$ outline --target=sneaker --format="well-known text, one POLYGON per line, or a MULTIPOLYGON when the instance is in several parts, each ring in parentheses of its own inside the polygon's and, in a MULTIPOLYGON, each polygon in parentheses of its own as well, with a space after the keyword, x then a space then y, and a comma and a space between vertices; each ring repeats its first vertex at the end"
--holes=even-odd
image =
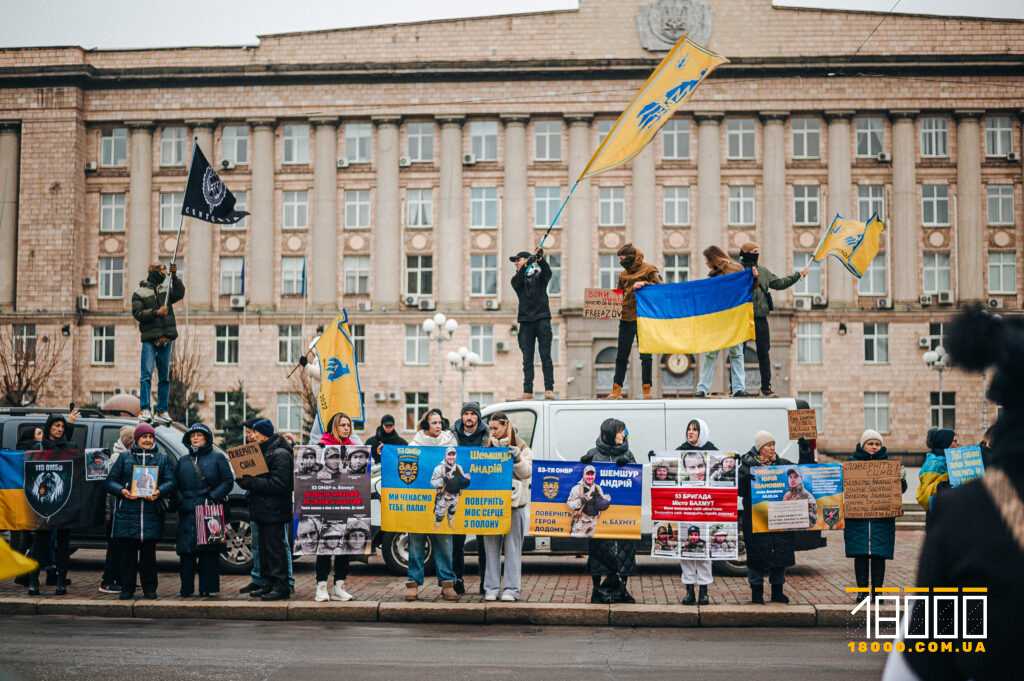
POLYGON ((693 393, 693 397, 696 398, 705 398, 708 394, 704 391, 699 389, 693 393))
POLYGON ((317 602, 325 602, 330 600, 329 594, 326 581, 318 581, 316 587, 316 591, 314 599, 317 602))
POLYGON ((118 594, 122 592, 122 588, 116 584, 101 584, 98 590, 100 593, 111 594, 118 594))
POLYGON ((517 599, 510 594, 506 593, 499 598, 503 602, 515 602, 516 600, 517 599))
POLYGON ((333 589, 335 600, 346 601, 352 600, 353 596, 344 589, 345 583, 344 579, 339 581, 335 581, 333 589))
POLYGON ((150 422, 152 419, 152 415, 149 409, 142 409, 139 413, 138 418, 140 422, 150 422))
POLYGON ((167 425, 171 424, 172 420, 167 412, 158 412, 153 416, 153 421, 160 424, 167 425))
POLYGON ((119 600, 129 600, 134 598, 134 592, 131 592, 122 590, 119 596, 119 600))
POLYGON ((762 389, 761 392, 762 397, 776 397, 777 395, 769 388, 765 389, 762 389))
POLYGON ((547 400, 554 400, 555 398, 554 392, 551 390, 546 390, 544 395, 544 399, 547 400))
POLYGON ((282 591, 272 590, 265 593, 262 593, 260 597, 261 601, 271 601, 286 600, 290 599, 290 591, 282 591))
POLYGON ((492 594, 486 594, 484 600, 487 602, 493 602, 497 601, 497 596, 492 594))
POLYGON ((735 392, 734 392, 732 396, 735 397, 748 397, 750 396, 748 392, 744 390, 739 390, 735 392))

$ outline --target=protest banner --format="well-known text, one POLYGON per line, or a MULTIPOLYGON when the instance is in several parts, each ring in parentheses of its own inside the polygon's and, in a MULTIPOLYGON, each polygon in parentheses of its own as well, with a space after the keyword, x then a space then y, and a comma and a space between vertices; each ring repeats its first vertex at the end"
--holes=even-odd
POLYGON ((369 447, 364 445, 350 446, 331 445, 327 446, 301 446, 296 448, 294 476, 294 554, 299 555, 364 555, 369 553, 371 533, 370 497, 371 461, 369 447))
POLYGON ((613 463, 596 463, 590 464, 533 460, 530 534, 541 536, 596 538, 636 539, 641 538, 642 465, 630 464, 620 467, 613 463))
POLYGON ((845 518, 887 518, 903 516, 903 508, 899 461, 881 460, 879 461, 847 461, 842 463, 843 473, 843 509, 845 518))
POLYGON ((239 446, 227 449, 226 453, 236 478, 240 478, 245 475, 257 476, 268 472, 265 459, 258 445, 254 443, 248 443, 239 446))
POLYGON ((583 318, 605 319, 620 320, 624 294, 622 290, 614 289, 586 288, 585 293, 583 312, 583 318))
POLYGON ((381 493, 382 527, 384 531, 397 532, 499 535, 508 533, 511 526, 512 455, 507 448, 457 447, 424 447, 384 445, 381 452, 381 493))
POLYGON ((813 409, 788 410, 788 427, 790 440, 797 440, 801 438, 810 439, 817 439, 816 411, 813 409))
POLYGON ((738 557, 737 474, 737 457, 735 453, 712 451, 680 451, 655 452, 651 460, 652 472, 651 501, 652 519, 655 523, 652 539, 651 555, 655 557, 693 559, 734 560, 738 557))
POLYGON ((982 476, 985 471, 980 446, 970 446, 946 449, 945 454, 950 485, 955 488, 975 478, 982 476))
POLYGON ((87 480, 88 468, 85 453, 80 450, 1 450, 0 455, 0 527, 11 530, 25 530, 69 528, 87 528, 103 524, 106 493, 103 480, 87 480))
POLYGON ((751 518, 753 532, 761 532, 788 530, 831 530, 844 529, 843 498, 843 469, 841 464, 823 464, 764 466, 751 468, 751 518))

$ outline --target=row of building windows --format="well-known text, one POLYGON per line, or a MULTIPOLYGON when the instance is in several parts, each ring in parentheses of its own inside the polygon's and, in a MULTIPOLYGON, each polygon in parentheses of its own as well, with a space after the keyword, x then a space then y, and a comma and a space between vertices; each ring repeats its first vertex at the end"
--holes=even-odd
MULTIPOLYGON (((865 429, 871 429, 883 434, 889 433, 891 421, 890 392, 863 392, 863 416, 865 429)), ((929 414, 932 427, 954 429, 956 425, 955 407, 956 393, 950 391, 930 392, 929 414)), ((819 391, 799 391, 797 397, 807 402, 809 408, 816 410, 818 433, 824 432, 823 393, 819 391)))

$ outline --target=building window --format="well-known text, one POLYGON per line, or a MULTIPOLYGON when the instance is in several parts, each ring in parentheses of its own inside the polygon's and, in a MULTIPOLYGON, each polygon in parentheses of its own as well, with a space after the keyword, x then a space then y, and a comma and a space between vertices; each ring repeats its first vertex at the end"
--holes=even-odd
POLYGON ((562 292, 562 261, 561 254, 553 253, 543 255, 551 270, 551 276, 547 288, 547 292, 549 296, 560 296, 562 292))
POLYGON ((430 337, 420 324, 405 324, 405 365, 422 366, 429 365, 430 337))
POLYGON ((793 186, 793 203, 794 225, 816 225, 820 224, 819 215, 819 186, 793 186))
POLYGON ((598 191, 599 213, 599 226, 625 226, 625 187, 600 187, 598 191))
POLYGON ((987 185, 987 213, 989 225, 1014 225, 1014 185, 987 185))
POLYGON ((433 190, 429 189, 406 189, 407 217, 407 227, 431 227, 433 214, 433 190))
POLYGON ((287 433, 300 433, 302 429, 302 406, 301 395, 294 393, 283 393, 279 392, 277 395, 277 420, 275 427, 278 432, 287 433))
POLYGON ((185 149, 186 131, 184 127, 166 127, 161 130, 160 149, 161 147, 161 166, 177 166, 185 164, 185 149))
POLYGON ((429 122, 408 123, 407 130, 407 154, 412 162, 433 162, 434 152, 434 124, 429 122))
POLYGON ((888 339, 888 323, 863 323, 864 345, 864 362, 867 364, 886 364, 889 362, 888 339))
POLYGON ((535 161, 561 161, 562 122, 557 120, 540 120, 534 122, 535 161))
POLYGON ((665 186, 663 190, 663 226, 686 226, 690 224, 690 190, 689 186, 675 187, 665 186))
POLYGON ((283 221, 282 225, 284 229, 303 229, 307 227, 308 223, 308 191, 284 191, 282 196, 283 216, 283 221))
POLYGON ((471 296, 495 296, 497 292, 497 256, 492 254, 472 254, 470 262, 471 286, 471 296))
POLYGON ((601 144, 615 126, 615 120, 611 118, 602 118, 597 120, 597 145, 601 147, 601 144))
POLYGON ((366 333, 364 324, 350 324, 349 327, 356 358, 356 363, 360 365, 365 363, 365 347, 366 333))
POLYGON ((948 157, 948 120, 944 117, 929 117, 920 118, 921 140, 921 156, 935 158, 948 157))
POLYGON ((429 295, 432 291, 432 255, 409 255, 406 260, 407 270, 407 280, 406 293, 413 295, 429 295))
POLYGON ((244 257, 222 257, 220 260, 220 295, 239 295, 243 293, 244 261, 244 257))
POLYGON ((418 429, 418 425, 429 409, 429 396, 427 392, 405 392, 405 430, 410 432, 418 429))
POLYGON ((1005 295, 1012 295, 1016 293, 1016 279, 1015 252, 989 252, 988 257, 988 290, 990 294, 1005 295))
POLYGON ((794 118, 791 123, 793 142, 793 159, 820 159, 820 121, 816 118, 794 118))
POLYGON ((862 158, 875 157, 883 151, 883 119, 879 117, 855 117, 856 156, 862 158))
POLYGON ((928 336, 930 349, 934 350, 938 347, 944 345, 944 323, 929 322, 929 332, 928 336))
POLYGON ((599 288, 606 289, 613 289, 616 285, 621 267, 615 254, 603 253, 599 255, 599 288))
POLYGON ((888 433, 890 429, 889 406, 889 393, 885 392, 865 392, 863 397, 864 415, 864 428, 874 430, 881 434, 888 433))
POLYGON ((689 281, 690 265, 689 254, 664 254, 664 265, 662 269, 662 275, 665 283, 677 283, 689 281))
POLYGON ((803 364, 822 364, 822 326, 820 322, 799 322, 797 326, 797 362, 803 364))
POLYGON ((237 164, 247 164, 248 160, 248 126, 244 125, 225 125, 222 130, 222 159, 237 164))
POLYGON ((123 232, 125 229, 125 194, 120 193, 116 194, 100 194, 101 204, 100 232, 123 232))
POLYGON ((307 164, 309 160, 309 124, 292 124, 283 126, 283 141, 284 145, 283 154, 283 162, 286 164, 307 164))
POLYGON ((498 153, 498 121, 471 121, 470 125, 471 151, 478 161, 496 161, 498 153))
MULTIPOLYGON (((241 191, 233 191, 236 200, 235 207, 235 211, 245 211, 247 207, 247 192, 243 190, 241 191)), ((237 222, 232 224, 225 223, 220 225, 221 230, 230 231, 245 231, 247 223, 247 217, 244 217, 237 222)))
POLYGON ((370 227, 370 190, 366 189, 360 190, 346 190, 344 194, 345 200, 345 225, 347 229, 366 229, 370 227))
POLYGON ((816 426, 818 434, 824 432, 823 395, 821 391, 798 391, 797 398, 806 402, 809 408, 815 410, 816 418, 816 426))
POLYGON ((879 253, 874 258, 866 271, 860 279, 858 285, 858 294, 864 296, 884 296, 886 292, 886 258, 885 254, 879 253))
POLYGON ((922 219, 924 226, 949 226, 949 190, 948 185, 922 185, 922 219))
POLYGON ((496 228, 498 224, 498 187, 473 187, 470 191, 471 222, 470 228, 496 228))
POLYGON ((285 324, 287 325, 278 325, 278 364, 285 365, 297 364, 302 353, 302 342, 301 325, 285 324))
POLYGON ((494 392, 469 392, 469 401, 476 402, 481 408, 485 408, 494 402, 494 392))
POLYGON ((239 325, 215 325, 215 365, 237 365, 239 353, 239 325))
POLYGON ((798 253, 793 253, 793 264, 794 270, 800 270, 807 266, 809 274, 804 278, 797 281, 794 285, 793 291, 795 295, 812 296, 821 295, 822 291, 821 262, 816 261, 812 261, 813 254, 809 253, 798 253))
POLYGON ((115 327, 111 325, 107 326, 92 326, 92 364, 97 365, 113 365, 115 360, 115 327))
POLYGON ((370 163, 371 157, 372 125, 368 123, 347 123, 344 128, 345 142, 345 157, 349 163, 370 163))
POLYGON ((663 127, 661 133, 663 141, 663 160, 686 160, 690 158, 690 123, 689 119, 672 118, 663 127))
POLYGON ((159 229, 162 231, 177 231, 181 218, 184 192, 163 192, 159 194, 160 208, 159 229))
POLYGON ((105 404, 107 400, 111 399, 116 394, 121 394, 113 391, 90 391, 90 404, 101 406, 105 404))
POLYGON ((925 252, 923 256, 923 294, 934 294, 951 291, 951 280, 950 253, 925 252))
POLYGON ((754 225, 754 186, 729 186, 728 191, 728 221, 731 226, 754 225))
POLYGON ((343 261, 345 278, 344 293, 347 295, 367 295, 370 293, 369 289, 370 267, 370 256, 346 256, 343 261))
POLYGON ((478 355, 482 364, 492 364, 494 361, 494 342, 493 325, 471 325, 470 330, 470 350, 478 355))
POLYGON ((866 224, 870 220, 873 215, 877 214, 879 219, 884 220, 884 187, 880 185, 862 185, 857 187, 858 216, 858 220, 866 224))
POLYGON ((985 134, 986 156, 993 157, 999 157, 1004 156, 1012 151, 1012 133, 1011 120, 1009 116, 987 116, 985 123, 985 134))
POLYGON ((30 363, 34 362, 36 345, 36 328, 35 324, 12 324, 12 338, 15 363, 18 364, 30 363))
POLYGON ((302 255, 298 257, 282 257, 281 262, 281 291, 282 295, 304 295, 304 269, 305 259, 302 255))
POLYGON ((101 165, 104 167, 123 167, 126 165, 127 153, 127 128, 115 128, 103 132, 101 139, 101 165))
MULTIPOLYGON (((562 200, 560 187, 535 187, 534 192, 534 199, 535 227, 540 228, 546 228, 552 225, 552 220, 558 212, 562 200)), ((561 227, 561 217, 560 215, 554 225, 556 227, 561 227)))
POLYGON ((230 399, 231 393, 227 392, 216 391, 214 394, 214 426, 217 433, 221 432, 225 423, 228 419, 232 402, 230 399))
POLYGON ((124 299, 124 258, 99 258, 99 284, 98 299, 124 299))
POLYGON ((955 392, 930 392, 930 405, 931 425, 932 427, 955 430, 955 392))
POLYGON ((754 159, 755 155, 755 132, 754 121, 753 118, 727 119, 727 158, 731 160, 754 159))

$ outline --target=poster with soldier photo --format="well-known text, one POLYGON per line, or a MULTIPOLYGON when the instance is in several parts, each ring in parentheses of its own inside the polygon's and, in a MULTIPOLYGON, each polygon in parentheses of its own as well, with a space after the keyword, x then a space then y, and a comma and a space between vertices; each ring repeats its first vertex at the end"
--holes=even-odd
POLYGON ((296 555, 366 555, 370 545, 370 474, 371 470, 369 446, 301 446, 296 448, 294 477, 295 487, 294 529, 296 555))
POLYGON ((678 558, 679 554, 679 531, 678 527, 679 523, 673 522, 659 522, 654 525, 652 536, 652 548, 651 555, 657 557, 678 558))
POLYGON ((751 467, 751 519, 753 532, 797 530, 836 530, 845 528, 843 505, 843 464, 841 463, 751 467))
POLYGON ((674 487, 679 485, 679 468, 680 460, 678 456, 672 457, 655 457, 651 459, 652 478, 651 481, 652 486, 661 487, 674 487))
POLYGON ((537 536, 632 539, 641 539, 642 465, 630 464, 620 467, 613 463, 594 463, 590 464, 533 460, 530 512, 531 516, 530 533, 537 536))

